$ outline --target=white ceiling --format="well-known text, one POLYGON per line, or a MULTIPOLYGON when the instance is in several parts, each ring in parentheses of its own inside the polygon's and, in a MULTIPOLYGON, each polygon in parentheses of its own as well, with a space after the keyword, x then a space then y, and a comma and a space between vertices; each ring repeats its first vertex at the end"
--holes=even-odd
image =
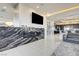
MULTIPOLYGON (((32 9, 39 13, 39 14, 47 16, 46 15, 48 14, 60 11, 66 9, 76 6, 79 6, 79 3, 25 3, 24 5, 27 7, 32 9)), ((17 4, 15 3, 0 3, 0 18, 4 18, 10 19, 14 18, 12 17, 15 16, 14 10, 16 9, 17 4), (8 8, 5 8, 6 7, 8 8), (6 9, 6 10, 5 11, 5 9, 6 9)), ((67 18, 72 17, 70 18, 75 17, 79 17, 79 8, 66 12, 57 14, 57 15, 50 16, 50 17, 60 19, 67 18)), ((1 20, 2 19, 0 19, 0 20, 1 20)))
POLYGON ((31 3, 25 5, 27 6, 27 7, 35 9, 35 10, 41 12, 39 11, 43 12, 47 12, 51 13, 52 11, 52 13, 58 11, 69 8, 74 6, 79 5, 79 4, 75 3, 77 4, 73 3, 75 4, 69 3, 71 4, 65 3, 50 3, 46 4, 48 3, 42 4, 37 3, 39 4, 32 3, 30 4, 31 3), (35 8, 38 6, 39 6, 39 8, 35 8))
POLYGON ((5 20, 12 20, 15 15, 15 11, 14 13, 15 9, 15 5, 17 4, 13 3, 15 4, 7 3, 0 3, 0 21, 5 20))
MULTIPOLYGON (((30 3, 26 4, 25 5, 25 6, 30 8, 34 10, 40 14, 44 15, 52 13, 61 11, 62 10, 71 8, 75 6, 79 6, 79 3, 44 3, 46 4, 42 3, 40 4, 36 3, 38 4, 32 3, 28 4, 30 3)), ((73 17, 79 17, 79 8, 76 9, 72 10, 71 10, 67 12, 61 13, 60 13, 56 15, 51 16, 51 17, 60 19, 63 18, 67 18, 75 16, 73 17)))

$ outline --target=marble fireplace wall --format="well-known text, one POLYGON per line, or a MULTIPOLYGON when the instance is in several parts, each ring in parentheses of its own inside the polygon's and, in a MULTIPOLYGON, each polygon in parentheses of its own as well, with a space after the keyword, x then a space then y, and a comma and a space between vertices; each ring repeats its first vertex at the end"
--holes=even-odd
POLYGON ((39 28, 29 27, 23 28, 25 27, 20 28, 22 27, 0 27, 0 52, 13 48, 23 45, 29 43, 40 40, 40 39, 44 39, 44 28, 39 28))

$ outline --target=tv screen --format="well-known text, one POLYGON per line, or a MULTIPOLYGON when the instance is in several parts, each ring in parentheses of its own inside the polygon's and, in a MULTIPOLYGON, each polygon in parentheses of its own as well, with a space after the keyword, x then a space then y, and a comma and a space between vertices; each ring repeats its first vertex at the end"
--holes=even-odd
POLYGON ((32 23, 39 24, 43 25, 43 16, 41 16, 33 12, 32 13, 32 23))

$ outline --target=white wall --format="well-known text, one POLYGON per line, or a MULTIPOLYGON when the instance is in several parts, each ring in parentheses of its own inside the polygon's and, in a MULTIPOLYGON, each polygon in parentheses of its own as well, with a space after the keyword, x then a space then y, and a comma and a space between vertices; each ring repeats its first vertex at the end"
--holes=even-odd
POLYGON ((13 23, 14 21, 14 25, 17 26, 26 25, 32 27, 40 28, 44 28, 45 30, 45 39, 42 39, 28 44, 21 46, 8 50, 1 52, 0 51, 0 55, 22 55, 31 56, 29 55, 34 56, 42 56, 51 55, 55 49, 56 48, 54 40, 53 32, 54 26, 54 22, 52 21, 51 23, 51 19, 53 18, 48 18, 44 17, 44 25, 39 25, 33 24, 31 23, 31 19, 32 15, 31 17, 32 11, 37 12, 33 10, 32 9, 27 7, 27 6, 23 4, 19 4, 19 14, 18 15, 20 16, 15 17, 13 23), (47 19, 49 23, 50 21, 50 27, 51 27, 48 31, 50 32, 47 36, 47 19))
POLYGON ((36 56, 37 55, 42 56, 47 55, 51 55, 52 54, 54 49, 55 49, 55 45, 54 41, 53 34, 54 23, 49 20, 51 19, 44 17, 44 25, 39 25, 37 24, 38 25, 34 24, 31 23, 31 19, 32 15, 31 17, 32 12, 37 12, 33 10, 32 9, 27 7, 27 6, 23 4, 19 4, 19 9, 18 12, 19 10, 18 16, 17 14, 14 18, 13 24, 16 26, 26 25, 30 27, 43 28, 45 29, 45 39, 41 39, 41 40, 30 43, 25 45, 21 46, 8 50, 1 52, 0 51, 0 55, 35 55, 36 56), (48 30, 50 32, 49 35, 47 35, 47 19, 49 23, 50 22, 51 29, 48 30))
POLYGON ((51 55, 53 53, 57 46, 56 47, 56 43, 54 37, 54 21, 52 17, 47 17, 47 22, 49 22, 49 28, 46 30, 48 30, 47 37, 45 45, 46 45, 46 53, 47 55, 51 55))
MULTIPOLYGON (((14 19, 14 23, 12 23, 16 26, 26 25, 32 27, 37 27, 42 28, 40 27, 44 28, 45 26, 45 24, 43 25, 36 24, 32 24, 32 12, 38 13, 36 11, 28 7, 27 5, 23 4, 19 4, 19 7, 18 12, 19 10, 18 15, 16 15, 14 19), (15 25, 18 24, 20 25, 15 25)), ((45 22, 45 20, 43 21, 45 22)))
MULTIPOLYGON (((0 55, 40 55, 43 56, 43 55, 47 55, 45 53, 46 52, 46 48, 45 48, 46 33, 45 33, 45 39, 42 39, 34 42, 32 43, 30 43, 23 46, 20 46, 16 48, 15 48, 1 52, 0 52, 0 55)), ((46 23, 45 18, 44 18, 44 25, 36 25, 36 24, 33 24, 31 23, 31 18, 32 17, 31 15, 33 10, 24 5, 24 4, 19 4, 19 14, 18 14, 19 16, 18 16, 14 18, 14 20, 13 23, 16 26, 26 25, 31 27, 35 27, 35 28, 43 28, 46 29, 46 26, 45 23, 46 23)), ((46 32, 46 31, 45 32, 46 32)))

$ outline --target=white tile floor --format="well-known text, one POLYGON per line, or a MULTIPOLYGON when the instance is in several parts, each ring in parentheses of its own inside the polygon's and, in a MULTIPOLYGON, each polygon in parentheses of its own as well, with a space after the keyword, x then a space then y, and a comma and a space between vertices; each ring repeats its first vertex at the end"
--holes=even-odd
POLYGON ((57 45, 58 44, 57 47, 53 53, 52 56, 79 56, 79 44, 71 43, 58 40, 58 36, 56 34, 56 39, 55 37, 56 41, 57 45), (60 42, 58 42, 58 41, 59 41, 60 42), (60 43, 60 44, 59 45, 59 43, 60 43))
POLYGON ((60 56, 79 56, 79 44, 75 44, 66 42, 62 42, 54 52, 53 55, 60 56))
POLYGON ((62 39, 60 39, 60 35, 59 34, 55 34, 54 37, 53 44, 52 45, 53 49, 52 51, 53 53, 62 42, 62 39))

